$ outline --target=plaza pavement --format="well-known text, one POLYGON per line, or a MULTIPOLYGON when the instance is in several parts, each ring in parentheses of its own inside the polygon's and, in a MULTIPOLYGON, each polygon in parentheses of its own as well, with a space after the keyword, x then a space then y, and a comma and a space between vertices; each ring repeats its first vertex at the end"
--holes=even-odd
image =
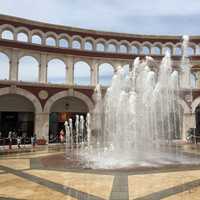
MULTIPOLYGON (((10 152, 3 154, 1 151, 0 160, 0 200, 74 200, 146 200, 157 200, 161 199, 170 200, 200 200, 200 165, 179 166, 173 167, 154 168, 137 170, 132 169, 123 171, 124 170, 97 170, 74 168, 68 167, 63 159, 64 151, 64 147, 61 145, 48 145, 50 146, 36 147, 34 150, 29 146, 22 150, 18 153, 15 148, 10 152)), ((195 156, 200 156, 200 147, 197 145, 184 145, 183 148, 184 151, 195 156)))

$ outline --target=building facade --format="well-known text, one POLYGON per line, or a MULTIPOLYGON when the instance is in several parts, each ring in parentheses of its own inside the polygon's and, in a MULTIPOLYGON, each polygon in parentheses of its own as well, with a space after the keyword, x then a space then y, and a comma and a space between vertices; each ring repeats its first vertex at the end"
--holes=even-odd
MULTIPOLYGON (((118 66, 132 68, 133 59, 139 56, 142 58, 148 55, 153 57, 158 67, 166 50, 171 53, 173 61, 173 67, 179 70, 182 53, 182 36, 166 36, 140 35, 106 32, 82 29, 49 24, 8 16, 0 15, 0 58, 4 59, 4 66, 7 66, 7 70, 1 78, 0 83, 0 131, 4 132, 4 138, 8 133, 9 129, 17 129, 18 132, 25 132, 30 136, 34 131, 38 138, 45 138, 49 142, 49 136, 53 138, 52 135, 59 131, 65 119, 71 117, 73 118, 76 113, 85 115, 88 112, 92 111, 94 104, 92 97, 93 91, 96 84, 101 83, 101 79, 104 75, 104 67, 110 67, 110 72, 114 74, 118 66), (61 63, 64 76, 64 81, 60 84, 52 84, 48 77, 51 62, 56 60, 61 63), (36 70, 32 75, 37 79, 30 81, 21 79, 22 62, 26 62, 27 57, 31 58, 36 64, 36 70), (76 81, 78 71, 87 66, 88 78, 87 84, 82 84, 76 81)), ((191 78, 193 90, 182 88, 179 102, 183 110, 183 130, 182 139, 185 139, 188 128, 198 127, 198 114, 200 99, 200 36, 194 36, 189 39, 188 53, 191 65, 191 78)), ((56 65, 58 71, 61 69, 56 65)), ((104 92, 107 87, 103 87, 104 92)), ((25 71, 29 71, 28 67, 25 71)))

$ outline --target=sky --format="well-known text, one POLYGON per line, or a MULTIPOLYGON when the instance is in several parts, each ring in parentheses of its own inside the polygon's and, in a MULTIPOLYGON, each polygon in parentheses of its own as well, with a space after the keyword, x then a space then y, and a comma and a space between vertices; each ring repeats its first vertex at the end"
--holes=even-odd
POLYGON ((166 0, 168 1, 160 0, 0 0, 0 13, 10 15, 46 22, 51 23, 84 28, 101 30, 119 32, 124 32, 142 34, 187 34, 191 35, 200 34, 200 0, 191 0, 187 1, 181 0, 166 0))
MULTIPOLYGON (((0 0, 0 14, 4 14, 50 23, 83 28, 107 31, 116 32, 124 32, 138 34, 154 34, 158 35, 162 34, 167 35, 200 35, 200 0, 192 0, 188 1, 180 0, 166 0, 168 1, 160 0, 0 0)), ((61 80, 64 80, 63 76, 64 72, 59 64, 54 63, 55 69, 51 69, 53 75, 57 76, 51 79, 61 80), (56 70, 60 66, 60 71, 56 70)), ((8 76, 8 68, 0 61, 1 72, 0 79, 8 76)), ((32 80, 36 79, 36 77, 32 77, 33 71, 30 66, 29 67, 29 74, 27 77, 27 68, 21 76, 27 78, 28 76, 32 80)), ((80 66, 80 72, 79 76, 83 79, 86 72, 85 68, 80 66)), ((31 61, 26 61, 25 66, 31 65, 31 61)))

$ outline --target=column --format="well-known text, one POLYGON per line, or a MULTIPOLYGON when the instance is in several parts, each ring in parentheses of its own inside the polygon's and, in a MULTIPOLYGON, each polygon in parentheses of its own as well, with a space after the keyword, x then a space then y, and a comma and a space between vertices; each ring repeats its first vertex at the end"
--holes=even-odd
POLYGON ((114 73, 116 73, 118 68, 121 67, 122 69, 123 66, 121 62, 120 61, 116 61, 118 62, 115 62, 114 67, 114 73))
POLYGON ((34 131, 37 137, 37 139, 45 139, 47 142, 48 144, 49 140, 49 113, 35 113, 35 126, 34 131))
POLYGON ((93 60, 92 63, 91 68, 92 66, 91 73, 91 84, 92 86, 96 86, 98 83, 98 62, 95 60, 93 60))
POLYGON ((45 54, 41 54, 40 64, 39 71, 39 82, 42 83, 47 83, 47 55, 45 54))
POLYGON ((195 113, 185 113, 183 116, 183 128, 182 133, 183 131, 182 136, 182 140, 186 140, 187 134, 187 130, 188 132, 189 128, 195 128, 196 126, 195 117, 195 113))
POLYGON ((200 71, 197 71, 196 74, 197 80, 196 84, 196 88, 200 89, 200 71))
POLYGON ((10 68, 9 79, 13 81, 17 81, 18 79, 18 54, 16 50, 13 50, 12 53, 10 63, 10 68))
POLYGON ((66 79, 67 84, 72 85, 74 84, 74 62, 73 57, 69 57, 67 60, 67 61, 66 65, 68 70, 67 71, 67 81, 66 79))

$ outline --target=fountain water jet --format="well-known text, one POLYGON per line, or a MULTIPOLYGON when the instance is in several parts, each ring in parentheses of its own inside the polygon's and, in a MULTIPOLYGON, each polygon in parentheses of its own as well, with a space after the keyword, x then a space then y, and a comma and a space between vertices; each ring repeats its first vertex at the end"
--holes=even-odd
MULTIPOLYGON (((94 95, 95 107, 91 115, 91 123, 88 137, 87 148, 82 148, 79 157, 80 161, 88 161, 85 167, 98 168, 120 168, 138 166, 157 166, 169 164, 180 163, 188 164, 193 163, 199 163, 199 161, 188 157, 177 150, 174 146, 174 140, 179 138, 181 134, 180 123, 181 125, 180 107, 178 102, 179 98, 179 73, 172 68, 172 60, 169 52, 166 52, 158 70, 152 57, 146 57, 145 59, 135 58, 132 71, 125 77, 123 68, 118 68, 112 79, 111 86, 108 88, 103 100, 102 97, 100 85, 95 88, 94 95)), ((183 49, 183 55, 181 63, 181 68, 188 77, 190 67, 186 55, 188 38, 184 36, 183 49)))

